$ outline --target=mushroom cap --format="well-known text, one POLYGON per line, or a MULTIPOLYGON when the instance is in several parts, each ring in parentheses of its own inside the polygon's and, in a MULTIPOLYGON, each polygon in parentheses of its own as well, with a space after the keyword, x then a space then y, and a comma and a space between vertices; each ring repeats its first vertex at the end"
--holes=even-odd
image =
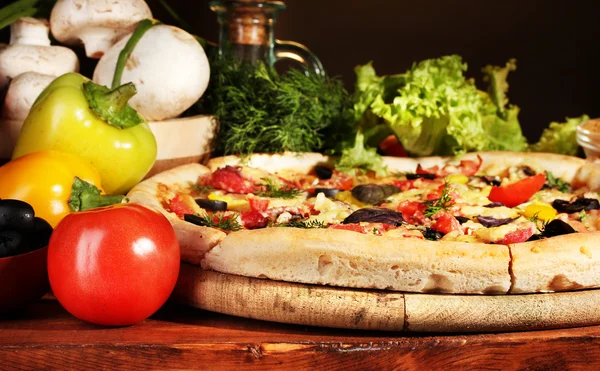
POLYGON ((66 45, 79 45, 83 43, 88 57, 93 58, 99 58, 116 42, 124 35, 130 33, 141 20, 152 18, 151 10, 144 0, 58 0, 52 10, 50 18, 50 26, 52 34, 57 40, 66 45))
POLYGON ((31 71, 49 75, 58 76, 70 72, 77 72, 79 69, 79 62, 77 56, 71 49, 60 46, 49 46, 21 45, 17 44, 2 48, 0 46, 0 90, 4 89, 12 79, 23 73, 31 71))
MULTIPOLYGON (((121 83, 133 82, 137 89, 137 93, 129 102, 147 121, 160 121, 178 116, 195 103, 202 95, 206 89, 209 81, 210 71, 209 63, 203 48, 193 36, 179 28, 167 25, 156 25, 148 30, 139 41, 130 56, 123 71, 121 83)), ((98 84, 110 86, 112 81, 118 56, 131 35, 128 35, 115 44, 99 61, 94 72, 93 79, 98 84)))
POLYGON ((10 83, 5 98, 2 113, 2 117, 6 119, 20 120, 24 120, 27 116, 32 106, 39 95, 57 76, 42 74, 35 72, 26 72, 15 77, 10 83))

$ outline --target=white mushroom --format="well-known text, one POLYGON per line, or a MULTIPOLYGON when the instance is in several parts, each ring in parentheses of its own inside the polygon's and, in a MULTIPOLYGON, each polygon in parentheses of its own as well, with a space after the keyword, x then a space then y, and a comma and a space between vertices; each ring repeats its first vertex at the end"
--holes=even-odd
POLYGON ((51 46, 48 37, 49 30, 47 21, 26 17, 18 20, 11 24, 11 44, 0 49, 0 90, 4 89, 9 83, 11 79, 23 73, 31 71, 54 76, 58 76, 70 72, 79 71, 79 62, 75 53, 68 48, 60 46, 51 46))
MULTIPOLYGON (((176 117, 190 107, 202 96, 208 85, 210 74, 210 67, 204 50, 193 36, 179 28, 167 25, 156 25, 148 30, 139 41, 126 63, 122 76, 121 83, 133 82, 137 89, 137 94, 128 102, 144 117, 150 121, 159 121, 176 117)), ((107 86, 111 85, 118 57, 131 35, 128 35, 108 50, 98 63, 94 72, 93 79, 96 83, 107 86)))
POLYGON ((10 158, 24 121, 28 114, 33 104, 39 95, 56 77, 35 72, 26 72, 12 79, 6 93, 0 119, 0 159, 10 158))
POLYGON ((123 36, 131 32, 140 20, 152 18, 151 10, 143 0, 58 0, 52 10, 50 18, 51 31, 54 37, 63 44, 75 46, 83 43, 87 56, 91 58, 99 58, 115 43, 123 36))
POLYGON ((56 77, 50 75, 42 74, 35 72, 26 72, 12 79, 6 94, 2 111, 2 117, 5 119, 18 120, 23 121, 27 116, 33 104, 39 95, 56 77))

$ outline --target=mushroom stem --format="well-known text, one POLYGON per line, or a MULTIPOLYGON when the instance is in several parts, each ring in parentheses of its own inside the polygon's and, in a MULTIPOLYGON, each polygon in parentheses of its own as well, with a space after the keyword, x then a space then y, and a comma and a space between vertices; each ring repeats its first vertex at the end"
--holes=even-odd
POLYGON ((46 20, 29 17, 25 17, 19 19, 11 24, 10 29, 10 45, 27 45, 48 46, 52 45, 49 38, 49 22, 46 20))

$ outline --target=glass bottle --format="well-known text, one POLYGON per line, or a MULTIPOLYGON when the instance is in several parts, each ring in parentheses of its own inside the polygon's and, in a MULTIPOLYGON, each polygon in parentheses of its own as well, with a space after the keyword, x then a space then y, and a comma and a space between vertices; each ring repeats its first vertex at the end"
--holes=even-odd
POLYGON ((310 70, 318 74, 324 74, 323 66, 317 57, 304 46, 292 41, 283 41, 275 39, 274 28, 278 14, 285 9, 285 4, 280 1, 248 0, 229 1, 225 0, 210 1, 210 9, 216 12, 219 25, 219 54, 228 48, 242 60, 251 62, 262 61, 271 67, 278 61, 284 59, 290 59, 300 63, 310 70))

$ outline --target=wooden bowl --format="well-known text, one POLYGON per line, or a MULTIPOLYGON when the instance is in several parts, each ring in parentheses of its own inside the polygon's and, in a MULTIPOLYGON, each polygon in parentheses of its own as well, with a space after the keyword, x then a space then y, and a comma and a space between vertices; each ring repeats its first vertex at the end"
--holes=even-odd
POLYGON ((9 257, 0 258, 0 312, 6 312, 22 308, 40 299, 50 289, 47 270, 47 247, 45 247, 31 252, 9 257))
POLYGON ((188 163, 203 163, 207 161, 213 149, 214 141, 218 128, 218 121, 214 116, 208 115, 199 115, 190 117, 173 119, 155 122, 149 122, 149 125, 156 138, 158 150, 157 159, 153 167, 146 176, 146 178, 166 170, 188 163))

